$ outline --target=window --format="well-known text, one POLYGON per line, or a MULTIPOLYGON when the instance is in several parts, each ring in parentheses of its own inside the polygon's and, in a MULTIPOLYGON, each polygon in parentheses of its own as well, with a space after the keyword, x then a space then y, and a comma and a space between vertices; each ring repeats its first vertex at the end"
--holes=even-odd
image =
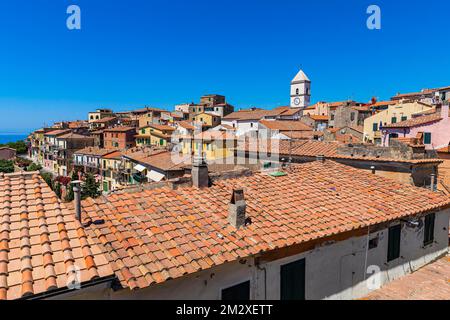
POLYGON ((299 88, 295 89, 295 94, 297 95, 301 92, 297 89, 299 88))
POLYGON ((387 260, 388 262, 396 259, 399 258, 400 254, 400 250, 401 230, 401 226, 400 224, 389 228, 388 237, 388 255, 387 260))
POLYGON ((431 144, 431 133, 427 132, 425 133, 424 134, 424 144, 431 144))
POLYGON ((141 134, 145 134, 145 129, 141 129, 141 134))
POLYGON ((369 250, 372 249, 377 248, 378 246, 379 239, 378 236, 374 238, 369 240, 369 250))
POLYGON ((355 120, 355 114, 353 111, 350 115, 350 120, 353 121, 355 120))
POLYGON ((281 292, 280 296, 281 300, 305 300, 305 259, 303 259, 281 266, 280 275, 280 286, 281 292))
POLYGON ((334 121, 335 117, 335 116, 333 112, 330 116, 330 120, 333 121, 334 121))
POLYGON ((250 125, 253 129, 253 123, 250 123, 250 125))
POLYGON ((250 300, 250 281, 247 281, 228 288, 222 290, 221 297, 222 295, 222 300, 250 300))
POLYGON ((378 131, 378 124, 377 123, 373 123, 373 130, 374 132, 378 131))
POLYGON ((397 123, 397 117, 392 117, 391 120, 392 125, 393 124, 397 123))
POLYGON ((407 116, 402 116, 401 119, 401 121, 406 121, 407 120, 407 116))
POLYGON ((424 246, 433 243, 434 239, 434 234, 435 218, 435 214, 433 213, 426 216, 425 215, 424 240, 424 246))

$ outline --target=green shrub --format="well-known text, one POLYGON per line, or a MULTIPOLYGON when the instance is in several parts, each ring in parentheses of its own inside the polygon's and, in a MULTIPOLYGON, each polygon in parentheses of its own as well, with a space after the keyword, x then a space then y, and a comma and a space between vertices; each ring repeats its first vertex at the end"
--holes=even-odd
POLYGON ((14 162, 10 160, 0 160, 0 172, 7 173, 13 173, 14 171, 14 162))

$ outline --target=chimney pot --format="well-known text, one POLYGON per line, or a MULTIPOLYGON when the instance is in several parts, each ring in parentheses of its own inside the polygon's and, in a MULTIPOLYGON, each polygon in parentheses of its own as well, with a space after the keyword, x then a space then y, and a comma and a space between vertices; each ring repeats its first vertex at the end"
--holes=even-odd
POLYGON ((372 172, 372 174, 375 174, 376 172, 375 166, 371 166, 370 168, 372 172))
POLYGON ((80 223, 82 219, 81 216, 81 181, 77 180, 76 181, 72 181, 71 183, 73 186, 74 198, 74 202, 76 219, 77 219, 80 223))
POLYGON ((436 191, 436 176, 434 173, 430 175, 431 178, 430 181, 431 179, 430 183, 430 187, 431 191, 436 191))
POLYGON ((245 225, 246 215, 246 203, 244 195, 244 189, 233 189, 232 196, 229 205, 229 213, 228 218, 231 225, 237 229, 245 225))

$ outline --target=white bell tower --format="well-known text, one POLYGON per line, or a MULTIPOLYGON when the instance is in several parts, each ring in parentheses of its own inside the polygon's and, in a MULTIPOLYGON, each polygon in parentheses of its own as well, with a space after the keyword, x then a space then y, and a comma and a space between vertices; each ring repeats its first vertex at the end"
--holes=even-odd
POLYGON ((311 95, 310 91, 311 87, 311 82, 304 72, 301 69, 291 82, 290 106, 298 108, 298 107, 302 108, 306 108, 310 103, 310 99, 311 95))

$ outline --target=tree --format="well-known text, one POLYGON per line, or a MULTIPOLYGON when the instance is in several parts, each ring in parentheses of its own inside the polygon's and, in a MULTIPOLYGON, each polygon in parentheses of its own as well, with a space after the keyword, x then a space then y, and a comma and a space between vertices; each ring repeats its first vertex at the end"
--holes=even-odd
POLYGON ((43 172, 42 171, 41 176, 43 179, 52 190, 53 190, 53 178, 52 174, 46 172, 43 172))
POLYGON ((55 182, 54 186, 54 190, 55 194, 59 197, 57 198, 61 198, 62 194, 61 188, 61 184, 59 182, 55 182))
MULTIPOLYGON (((65 199, 65 201, 70 202, 74 200, 74 196, 73 185, 74 184, 70 183, 68 185, 67 193, 65 199)), ((78 180, 79 180, 78 172, 74 170, 72 173, 71 178, 71 182, 78 180)))
POLYGON ((89 172, 86 176, 84 183, 82 187, 82 198, 84 199, 89 197, 93 198, 97 198, 101 195, 101 191, 99 190, 100 186, 100 183, 96 181, 94 176, 90 173, 89 172))
POLYGON ((42 166, 38 164, 34 163, 31 163, 26 169, 26 171, 30 172, 35 171, 40 171, 42 168, 42 166))
POLYGON ((0 147, 8 147, 16 150, 17 154, 23 154, 27 153, 28 147, 27 149, 27 144, 23 141, 19 141, 15 142, 10 142, 6 144, 1 144, 0 147))
POLYGON ((14 171, 14 165, 13 161, 9 160, 0 160, 0 172, 5 173, 13 173, 14 171))

